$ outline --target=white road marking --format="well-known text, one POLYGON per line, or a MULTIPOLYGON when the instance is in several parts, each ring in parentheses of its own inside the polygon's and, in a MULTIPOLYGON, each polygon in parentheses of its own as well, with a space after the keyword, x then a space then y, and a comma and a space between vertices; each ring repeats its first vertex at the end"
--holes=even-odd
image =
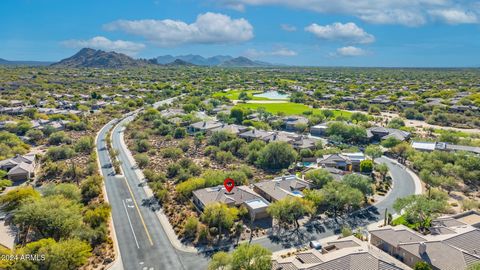
POLYGON ((138 249, 139 249, 139 245, 132 225, 131 220, 128 213, 126 206, 125 201, 122 201, 124 206, 124 207, 131 230, 134 237, 134 239, 138 249))

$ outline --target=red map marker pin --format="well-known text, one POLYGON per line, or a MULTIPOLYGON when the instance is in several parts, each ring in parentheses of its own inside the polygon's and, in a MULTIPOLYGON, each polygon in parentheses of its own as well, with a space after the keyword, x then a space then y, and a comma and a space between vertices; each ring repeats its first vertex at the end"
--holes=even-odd
POLYGON ((224 185, 225 189, 229 192, 233 189, 235 185, 234 180, 230 178, 226 178, 224 181, 224 185))

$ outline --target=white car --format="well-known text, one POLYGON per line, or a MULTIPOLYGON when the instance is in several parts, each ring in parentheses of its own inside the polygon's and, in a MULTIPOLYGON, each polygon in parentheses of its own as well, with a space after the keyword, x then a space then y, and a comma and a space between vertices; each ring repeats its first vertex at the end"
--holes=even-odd
POLYGON ((318 241, 310 241, 309 245, 310 247, 315 249, 318 250, 322 249, 322 246, 320 242, 318 241))

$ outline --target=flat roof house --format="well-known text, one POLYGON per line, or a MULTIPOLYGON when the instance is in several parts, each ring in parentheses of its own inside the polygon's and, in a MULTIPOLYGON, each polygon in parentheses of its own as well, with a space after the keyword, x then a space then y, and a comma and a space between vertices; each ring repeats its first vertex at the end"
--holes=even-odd
POLYGON ((245 206, 248 210, 252 220, 264 218, 268 216, 266 210, 269 204, 269 203, 254 191, 246 186, 236 186, 229 192, 222 186, 216 186, 193 191, 193 202, 200 211, 202 211, 209 204, 217 202, 224 203, 230 207, 236 207, 245 206))
POLYGON ((392 270, 411 269, 411 268, 367 243, 360 240, 353 236, 347 237, 325 243, 320 250, 311 249, 282 257, 280 253, 275 253, 272 257, 272 270, 299 270, 301 269, 316 270, 392 270))
POLYGON ((436 151, 434 150, 443 151, 464 151, 476 154, 480 154, 480 147, 458 145, 442 142, 422 142, 414 141, 411 145, 415 150, 422 151, 436 151))
POLYGON ((28 155, 17 155, 12 158, 0 161, 0 170, 3 170, 7 172, 7 178, 12 181, 24 181, 29 179, 34 176, 35 164, 35 154, 30 154, 28 155))
POLYGON ((290 175, 286 176, 278 177, 271 180, 264 181, 254 184, 254 191, 261 195, 262 197, 271 202, 277 201, 289 196, 302 197, 304 193, 300 192, 306 188, 310 188, 311 184, 306 181, 301 179, 294 175, 290 175))

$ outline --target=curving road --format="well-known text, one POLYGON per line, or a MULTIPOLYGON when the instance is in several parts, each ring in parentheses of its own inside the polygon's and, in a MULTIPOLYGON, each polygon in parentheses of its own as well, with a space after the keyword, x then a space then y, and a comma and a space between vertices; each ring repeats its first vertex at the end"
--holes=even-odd
MULTIPOLYGON (((102 173, 105 177, 105 183, 108 200, 112 208, 112 215, 120 252, 123 269, 136 269, 147 270, 166 269, 170 270, 183 269, 206 269, 209 257, 204 254, 183 252, 174 248, 168 238, 156 214, 148 203, 151 199, 145 192, 142 186, 143 180, 139 178, 135 172, 135 165, 127 156, 128 151, 121 142, 124 125, 134 119, 135 113, 120 121, 115 127, 112 134, 112 143, 114 148, 118 150, 123 176, 115 176, 113 170, 109 167, 110 161, 108 153, 105 149, 105 138, 113 123, 107 124, 99 133, 97 144, 102 173)), ((393 188, 386 198, 373 207, 359 211, 344 218, 340 218, 336 221, 330 219, 313 221, 307 224, 294 234, 290 232, 272 234, 272 236, 254 239, 251 243, 259 243, 272 251, 276 251, 295 246, 301 246, 314 239, 319 239, 339 233, 343 225, 347 224, 352 227, 365 226, 383 219, 383 214, 385 209, 393 213, 392 205, 397 198, 409 195, 415 192, 414 180, 401 166, 385 158, 381 158, 376 161, 384 162, 389 166, 393 181, 393 188)), ((169 103, 174 99, 169 99, 156 104, 169 103)))

